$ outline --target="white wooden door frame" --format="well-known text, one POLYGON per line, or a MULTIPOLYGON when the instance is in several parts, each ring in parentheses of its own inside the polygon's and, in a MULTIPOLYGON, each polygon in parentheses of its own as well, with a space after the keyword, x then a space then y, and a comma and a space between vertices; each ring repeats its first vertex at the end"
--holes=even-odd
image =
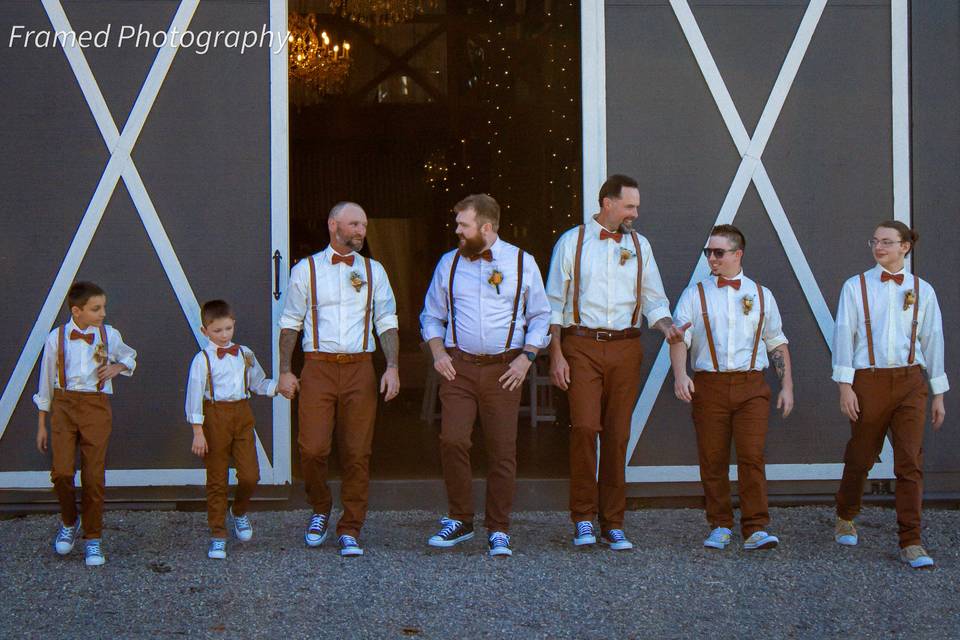
MULTIPOLYGON (((747 132, 690 8, 686 0, 670 0, 671 6, 730 135, 742 159, 714 224, 732 223, 750 183, 754 184, 808 302, 823 337, 829 349, 834 321, 761 159, 763 152, 826 4, 827 0, 811 0, 752 137, 747 132)), ((606 134, 606 76, 604 0, 583 0, 581 7, 583 150, 583 213, 585 222, 594 212, 593 199, 607 173, 606 134)), ((909 0, 891 0, 892 68, 892 111, 893 207, 895 219, 910 224, 909 27, 909 0)), ((670 368, 668 347, 664 343, 643 386, 632 420, 627 462, 632 458, 670 368)), ((778 464, 767 464, 767 477, 771 480, 827 480, 840 479, 843 463, 778 464)), ((698 465, 652 466, 626 465, 627 482, 674 482, 699 481, 698 465)), ((870 478, 893 478, 892 448, 887 440, 881 454, 881 460, 870 473, 870 478)), ((705 277, 708 271, 705 259, 701 256, 690 277, 691 284, 705 277)), ((730 478, 736 480, 736 466, 730 466, 730 478)))
MULTIPOLYGON (((199 331, 200 307, 134 162, 131 153, 161 88, 178 49, 172 37, 167 37, 167 44, 159 50, 122 131, 118 130, 82 49, 75 42, 62 48, 109 151, 110 157, 20 356, 0 399, 0 439, 21 397, 68 290, 75 277, 119 180, 123 180, 200 348, 208 342, 199 331)), ((283 49, 277 54, 270 47, 271 145, 271 254, 278 250, 284 259, 288 259, 288 131, 286 45, 284 41, 283 49)), ((262 484, 282 484, 291 482, 290 437, 290 402, 278 395, 273 402, 273 462, 268 458, 258 435, 256 442, 262 484)), ((107 469, 106 477, 107 486, 177 486, 205 484, 205 472, 203 468, 180 469, 107 469)), ((0 472, 0 488, 46 488, 51 486, 49 470, 0 472)), ((265 283, 263 294, 271 303, 273 378, 278 377, 278 320, 281 312, 280 301, 272 298, 271 283, 265 283)), ((181 0, 168 31, 186 32, 200 0, 181 0)), ((59 0, 40 0, 55 31, 71 31, 72 27, 59 0)), ((270 0, 271 31, 287 32, 287 0, 270 0)), ((281 262, 279 286, 285 291, 288 277, 286 265, 281 262)), ((235 483, 235 470, 230 471, 230 481, 235 483)))

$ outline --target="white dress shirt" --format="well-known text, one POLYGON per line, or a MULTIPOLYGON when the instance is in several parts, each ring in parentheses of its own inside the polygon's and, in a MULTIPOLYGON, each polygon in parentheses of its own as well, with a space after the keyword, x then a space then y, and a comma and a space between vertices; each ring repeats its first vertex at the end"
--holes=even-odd
MULTIPOLYGON (((756 282, 744 276, 742 272, 729 280, 741 280, 739 291, 730 285, 719 289, 717 276, 710 276, 702 281, 718 364, 720 372, 749 371, 760 315, 759 290, 756 282), (746 306, 750 306, 749 313, 743 313, 746 306)), ((673 321, 680 327, 690 321, 693 325, 684 332, 684 340, 691 353, 691 360, 694 371, 715 371, 710 352, 697 284, 691 284, 681 295, 673 321)), ((782 330, 782 321, 775 298, 768 288, 763 287, 764 303, 764 324, 753 371, 762 371, 770 365, 767 354, 788 341, 782 330)))
MULTIPOLYGON (((82 331, 71 319, 65 326, 65 378, 67 391, 96 392, 98 383, 97 370, 100 365, 94 358, 97 347, 101 342, 99 327, 91 326, 82 331), (71 340, 70 335, 74 330, 94 336, 93 343, 88 345, 83 339, 71 340)), ((58 329, 53 329, 46 339, 41 362, 38 393, 32 398, 40 411, 50 411, 53 394, 53 389, 61 389, 58 373, 58 363, 59 347, 58 329)), ((131 377, 136 366, 136 351, 124 343, 120 332, 109 325, 105 325, 108 347, 108 362, 123 364, 128 368, 120 374, 131 377)), ((103 385, 102 392, 112 395, 112 380, 107 380, 103 385)))
MULTIPOLYGON (((211 341, 202 352, 197 353, 191 362, 187 385, 185 408, 187 422, 191 424, 204 424, 203 400, 236 401, 250 397, 247 388, 253 393, 268 396, 276 395, 277 382, 266 377, 265 373, 251 349, 241 346, 237 356, 226 354, 222 359, 217 356, 218 346, 211 341), (207 360, 204 356, 205 351, 209 359, 213 390, 212 395, 208 383, 207 360)), ((232 341, 226 348, 233 346, 232 341)))
POLYGON ((455 347, 475 355, 499 354, 507 350, 521 348, 526 344, 542 349, 549 345, 550 307, 545 294, 542 277, 532 255, 525 252, 523 260, 523 280, 514 333, 509 348, 505 348, 512 316, 518 280, 518 248, 498 238, 490 248, 493 258, 490 262, 483 259, 472 260, 462 256, 458 262, 454 283, 454 302, 457 344, 453 342, 452 329, 449 325, 449 289, 450 271, 456 250, 444 254, 439 261, 425 299, 424 307, 420 317, 422 339, 443 338, 446 347, 455 347), (498 289, 489 282, 495 270, 500 272, 503 279, 498 289))
MULTIPOLYGON (((637 267, 636 248, 629 233, 624 233, 619 244, 611 239, 600 240, 600 233, 603 228, 594 218, 585 224, 580 270, 580 287, 579 304, 581 325, 593 329, 621 330, 640 325, 642 321, 638 317, 636 326, 631 323, 637 299, 636 283, 637 267), (627 251, 631 256, 621 265, 621 251, 627 251)), ((563 234, 556 243, 551 262, 546 289, 552 312, 550 323, 566 327, 574 324, 573 309, 573 280, 579 227, 574 227, 563 234)), ((642 262, 641 310, 650 327, 663 318, 670 318, 669 302, 665 294, 660 274, 649 243, 645 237, 638 234, 642 262)))
MULTIPOLYGON (((368 282, 363 257, 353 251, 354 261, 352 266, 342 263, 332 264, 333 249, 329 246, 313 256, 316 264, 318 333, 319 345, 313 345, 313 328, 309 258, 305 258, 292 268, 279 325, 280 329, 302 330, 302 347, 304 352, 317 351, 331 353, 358 353, 363 351, 364 329, 368 282), (350 281, 355 274, 364 283, 358 291, 350 281)), ((377 335, 398 327, 395 298, 385 270, 379 262, 371 259, 371 275, 373 282, 372 306, 367 351, 372 352, 377 347, 372 335, 375 327, 377 335)))
MULTIPOLYGON (((914 289, 914 276, 905 270, 898 272, 904 275, 902 284, 898 285, 893 281, 881 282, 881 275, 885 270, 879 264, 865 274, 876 368, 895 368, 908 366, 914 307, 904 308, 905 294, 914 289)), ((833 380, 839 383, 853 383, 855 370, 870 369, 861 287, 858 275, 847 280, 841 290, 833 339, 833 380)), ((932 393, 941 394, 948 390, 949 386, 944 366, 944 344, 941 313, 935 292, 930 284, 920 279, 917 340, 914 363, 924 367, 929 377, 932 393)))

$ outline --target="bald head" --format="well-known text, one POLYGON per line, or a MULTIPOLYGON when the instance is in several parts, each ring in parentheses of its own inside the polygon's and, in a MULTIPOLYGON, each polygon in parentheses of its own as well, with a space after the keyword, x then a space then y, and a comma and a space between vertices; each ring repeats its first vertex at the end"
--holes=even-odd
POLYGON ((330 211, 328 218, 328 228, 333 248, 340 253, 347 253, 351 251, 360 251, 364 244, 367 226, 367 218, 365 212, 358 204, 351 202, 338 202, 330 211))

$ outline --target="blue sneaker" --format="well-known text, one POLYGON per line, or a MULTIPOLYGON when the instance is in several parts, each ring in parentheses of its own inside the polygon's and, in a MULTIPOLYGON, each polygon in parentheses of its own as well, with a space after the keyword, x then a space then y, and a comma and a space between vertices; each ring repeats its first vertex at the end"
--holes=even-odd
POLYGON ((429 546, 445 548, 454 546, 459 543, 474 538, 474 529, 472 523, 464 523, 458 520, 454 520, 444 516, 440 521, 442 528, 427 541, 429 546))
POLYGON ((930 567, 934 566, 934 562, 922 546, 918 545, 911 545, 900 550, 900 557, 903 562, 908 563, 911 567, 916 569, 930 567))
POLYGON ((512 556, 512 551, 510 547, 510 536, 503 532, 495 531, 488 536, 489 556, 512 556))
POLYGON ((227 540, 223 538, 211 538, 210 545, 208 551, 208 558, 215 559, 226 559, 227 555, 226 552, 227 540))
POLYGON ((703 541, 703 546, 707 548, 721 549, 725 549, 731 541, 731 530, 724 527, 717 527, 711 531, 710 535, 703 541))
POLYGON ((315 547, 319 546, 324 542, 328 535, 329 515, 321 514, 313 514, 304 537, 307 547, 315 547))
POLYGON ((248 515, 236 516, 231 512, 233 523, 233 531, 234 535, 239 541, 246 542, 252 539, 253 531, 250 519, 248 515))
POLYGON ((105 564, 105 558, 102 551, 101 539, 97 538, 98 539, 90 539, 86 541, 85 552, 85 562, 86 566, 99 566, 105 564))
POLYGON ((70 527, 61 524, 54 542, 54 549, 57 554, 62 555, 67 555, 73 550, 76 540, 79 535, 79 526, 76 524, 70 527))
POLYGON ((835 541, 839 544, 845 546, 855 546, 858 542, 858 534, 853 521, 837 518, 835 529, 835 541))
POLYGON ((776 548, 780 540, 775 536, 771 535, 764 531, 756 531, 744 541, 743 548, 746 550, 763 550, 776 548))
POLYGON ((357 556, 362 556, 364 552, 362 548, 359 545, 355 537, 348 535, 339 535, 340 554, 342 557, 357 556))
POLYGON ((601 534, 601 542, 609 546, 613 550, 629 550, 633 548, 633 544, 626 538, 624 532, 619 529, 612 529, 601 534))
POLYGON ((590 521, 581 521, 576 523, 575 528, 575 536, 572 543, 576 546, 592 545, 596 543, 596 538, 592 522, 590 521))

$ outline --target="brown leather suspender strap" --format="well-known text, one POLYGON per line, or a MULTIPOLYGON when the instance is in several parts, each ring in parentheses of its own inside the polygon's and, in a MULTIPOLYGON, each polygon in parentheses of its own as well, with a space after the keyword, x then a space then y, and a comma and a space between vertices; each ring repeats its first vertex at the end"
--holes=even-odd
POLYGON ((918 318, 920 302, 919 296, 920 290, 920 283, 918 275, 914 275, 914 298, 912 324, 911 337, 908 361, 908 365, 912 365, 915 360, 915 348, 918 331, 918 318))
POLYGON ((509 352, 511 345, 517 321, 517 317, 522 289, 523 279, 523 266, 524 252, 518 248, 517 280, 517 284, 511 320, 508 334, 504 350, 509 352))
POLYGON ((58 331, 58 342, 59 346, 58 351, 58 376, 60 388, 65 391, 66 389, 66 363, 65 352, 66 348, 65 331, 65 325, 61 325, 58 331))
POLYGON ((461 256, 458 250, 454 255, 451 265, 448 282, 448 299, 450 318, 450 324, 453 346, 456 347, 458 343, 457 339, 455 313, 453 284, 457 266, 461 256))
MULTIPOLYGON (((104 352, 105 364, 109 364, 109 347, 105 325, 101 324, 99 330, 101 341, 103 345, 104 352)), ((98 392, 103 390, 104 385, 104 381, 98 379, 97 388, 96 386, 98 392)))
POLYGON ((210 393, 211 400, 216 403, 216 399, 213 382, 211 362, 208 354, 205 348, 204 350, 201 351, 206 361, 207 373, 207 381, 210 393))
POLYGON ((719 365, 712 333, 704 289, 702 283, 697 283, 701 305, 702 312, 701 313, 705 328, 706 336, 713 366, 715 371, 719 372, 719 365))
POLYGON ((642 276, 643 262, 638 234, 635 232, 631 232, 631 236, 636 250, 637 270, 636 291, 636 302, 631 321, 631 326, 636 326, 638 322, 642 305, 642 276))
POLYGON ((365 257, 364 260, 367 282, 367 295, 364 322, 364 331, 362 351, 367 352, 370 329, 370 323, 372 307, 372 291, 373 287, 371 261, 369 257, 365 257))
POLYGON ((864 274, 860 274, 860 280, 866 335, 870 368, 875 368, 875 358, 873 341, 869 306, 867 292, 866 280, 864 274))
POLYGON ((758 291, 759 305, 759 312, 760 314, 751 357, 750 368, 751 372, 754 369, 758 353, 759 344, 761 339, 765 317, 765 304, 762 284, 755 282, 758 291))
POLYGON ((580 291, 581 269, 582 252, 585 233, 585 225, 579 225, 578 236, 576 247, 573 276, 573 323, 579 326, 581 322, 580 315, 580 291))
MULTIPOLYGON (((243 350, 243 347, 239 347, 239 356, 243 358, 244 362, 243 377, 243 387, 247 396, 250 396, 249 378, 249 374, 250 364, 251 360, 247 358, 243 350)), ((251 359, 253 357, 251 353, 251 359)))
POLYGON ((309 259, 310 279, 310 305, 311 309, 313 350, 318 352, 319 348, 318 312, 317 291, 317 283, 315 259, 312 255, 309 259))

